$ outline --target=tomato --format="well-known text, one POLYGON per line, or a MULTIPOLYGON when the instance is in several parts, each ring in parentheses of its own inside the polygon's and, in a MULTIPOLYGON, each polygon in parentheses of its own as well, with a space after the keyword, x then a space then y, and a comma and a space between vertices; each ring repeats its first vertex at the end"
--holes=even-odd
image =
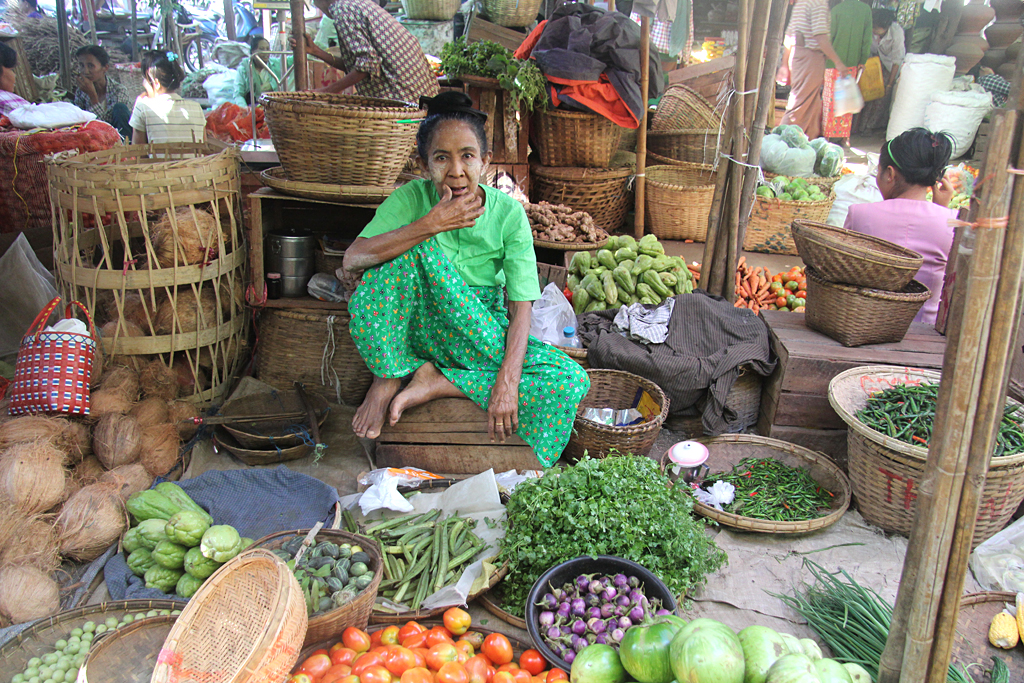
POLYGON ((308 674, 315 680, 321 678, 327 670, 331 668, 332 664, 329 655, 322 653, 318 653, 310 656, 299 666, 298 673, 304 673, 308 674))
POLYGON ((415 621, 409 621, 400 628, 398 635, 399 642, 401 642, 416 634, 424 632, 426 630, 422 625, 415 621))
POLYGON ((454 644, 443 642, 431 647, 426 656, 427 667, 437 672, 444 664, 456 661, 459 653, 454 644))
POLYGON ((336 683, 360 683, 360 679, 356 676, 351 674, 341 679, 336 683))
POLYGON ((370 634, 370 643, 371 649, 378 646, 382 645, 382 640, 383 630, 379 630, 374 632, 370 634))
POLYGON ((286 683, 313 683, 313 679, 309 675, 305 673, 296 673, 291 676, 286 683))
POLYGON ((333 664, 337 665, 342 664, 351 666, 352 663, 357 654, 355 651, 342 645, 341 647, 332 647, 330 653, 330 657, 333 664))
POLYGON ((795 292, 795 296, 799 298, 803 298, 806 299, 807 294, 805 293, 807 292, 801 289, 795 292))
POLYGON ((391 674, 385 667, 378 665, 372 665, 360 673, 356 674, 354 669, 352 673, 358 676, 360 683, 391 683, 392 678, 391 674))
POLYGON ((319 681, 319 683, 336 683, 347 676, 351 675, 351 667, 344 665, 333 665, 327 670, 319 681))
POLYGON ((568 680, 568 676, 564 670, 557 668, 552 668, 547 674, 546 679, 546 683, 555 683, 562 680, 568 680))
POLYGON ((362 654, 353 661, 352 673, 357 676, 361 676, 363 671, 374 666, 381 666, 382 668, 384 651, 373 651, 362 654))
POLYGON ((532 683, 532 675, 527 671, 523 669, 517 669, 513 674, 516 683, 532 683))
POLYGON ((400 631, 398 625, 391 625, 380 631, 381 635, 380 640, 381 644, 386 645, 395 645, 400 642, 399 635, 400 631))
POLYGON ((437 683, 468 683, 468 674, 465 668, 460 664, 456 662, 447 662, 438 671, 436 675, 437 683))
POLYGON ((461 639, 455 643, 456 650, 465 655, 467 659, 472 657, 476 654, 474 646, 466 640, 461 639))
POLYGON ((514 662, 510 662, 497 667, 498 672, 506 671, 513 674, 521 668, 514 662))
POLYGON ((783 275, 784 274, 780 273, 775 275, 772 278, 772 282, 776 282, 781 284, 783 279, 783 275))
POLYGON ((416 658, 414 653, 410 650, 401 646, 396 645, 389 648, 383 658, 383 664, 394 676, 400 676, 407 670, 416 667, 416 658))
POLYGON ((444 612, 443 619, 444 625, 452 635, 461 635, 467 632, 471 624, 471 617, 469 613, 457 607, 453 607, 444 612))
POLYGON ((424 632, 415 633, 401 640, 401 645, 406 648, 413 649, 424 647, 426 645, 427 635, 427 631, 422 631, 424 632))
POLYGON ((499 633, 492 633, 486 637, 482 646, 481 651, 491 661, 498 666, 511 662, 513 657, 513 652, 511 644, 507 637, 499 633))
POLYGON ((478 649, 483 645, 484 637, 482 633, 475 631, 469 631, 462 635, 460 639, 468 642, 473 645, 474 648, 478 649))
POLYGON ((797 308, 793 309, 793 312, 805 312, 805 306, 798 306, 797 308))
POLYGON ((774 304, 780 308, 781 308, 787 305, 787 301, 785 297, 781 296, 780 296, 775 300, 774 304))
POLYGON ((448 642, 454 645, 454 642, 449 631, 443 627, 432 627, 426 634, 426 644, 429 649, 436 645, 443 642, 448 642))
POLYGON ((532 649, 528 649, 519 657, 519 667, 527 671, 534 677, 544 671, 547 667, 547 662, 538 650, 532 649))
POLYGON ((434 674, 425 668, 417 666, 406 670, 401 676, 400 683, 434 683, 434 674))
POLYGON ((546 683, 546 672, 543 672, 540 674, 532 677, 531 683, 546 683))
POLYGON ((506 671, 504 672, 499 672, 495 673, 491 679, 491 683, 516 683, 515 679, 511 673, 506 671))
POLYGON ((799 283, 795 280, 790 280, 785 283, 785 289, 790 290, 788 291, 794 292, 799 289, 799 283))
POLYGON ((468 683, 487 683, 493 674, 493 671, 487 659, 481 655, 475 655, 467 660, 464 665, 468 675, 468 683))
POLYGON ((342 635, 342 641, 344 645, 357 653, 363 653, 368 651, 371 645, 370 636, 364 631, 352 627, 345 629, 342 635))
POLYGON ((416 662, 416 666, 419 667, 426 668, 426 656, 429 650, 425 648, 416 648, 411 650, 415 656, 416 662))
POLYGON ((310 658, 314 655, 320 654, 329 655, 329 651, 327 649, 321 648, 317 650, 316 650, 310 654, 310 658))

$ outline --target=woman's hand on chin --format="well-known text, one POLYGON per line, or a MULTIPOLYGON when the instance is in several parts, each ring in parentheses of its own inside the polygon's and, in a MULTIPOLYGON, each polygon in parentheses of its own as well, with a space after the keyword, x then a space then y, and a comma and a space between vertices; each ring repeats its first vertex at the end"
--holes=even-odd
POLYGON ((440 193, 440 201, 429 211, 428 216, 436 234, 471 227, 484 212, 483 201, 474 193, 466 193, 457 197, 453 196, 451 188, 445 185, 440 193))

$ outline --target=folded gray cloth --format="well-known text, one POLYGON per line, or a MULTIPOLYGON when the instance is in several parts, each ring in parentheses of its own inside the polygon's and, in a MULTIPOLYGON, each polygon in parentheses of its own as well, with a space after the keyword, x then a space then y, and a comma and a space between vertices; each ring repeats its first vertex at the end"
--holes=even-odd
POLYGON ((675 298, 671 297, 653 309, 639 303, 620 307, 614 321, 615 326, 629 338, 635 341, 658 344, 665 342, 668 335, 668 325, 674 306, 675 298))

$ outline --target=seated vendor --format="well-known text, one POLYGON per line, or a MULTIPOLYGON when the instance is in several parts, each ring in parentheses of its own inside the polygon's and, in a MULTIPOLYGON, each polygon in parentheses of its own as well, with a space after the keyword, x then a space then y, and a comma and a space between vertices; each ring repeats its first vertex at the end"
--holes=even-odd
POLYGON ((115 78, 108 78, 109 56, 105 49, 97 45, 89 45, 79 48, 75 54, 79 69, 78 87, 74 95, 74 104, 84 110, 95 114, 97 118, 114 126, 123 137, 128 138, 132 137, 132 129, 129 123, 133 103, 125 87, 115 78))
MULTIPOLYGON (((286 80, 287 86, 280 85, 281 59, 268 56, 271 46, 268 40, 260 34, 254 34, 250 39, 250 56, 242 60, 237 67, 233 101, 237 106, 247 106, 259 103, 260 96, 265 92, 294 89, 294 75, 289 73, 286 80), (252 87, 250 91, 250 69, 252 70, 251 81, 252 87)), ((288 57, 286 64, 287 69, 292 66, 292 58, 288 57)))
POLYGON ((880 202, 850 205, 845 224, 845 228, 884 239, 919 253, 924 257, 924 263, 915 278, 930 290, 932 297, 922 306, 914 321, 934 325, 939 305, 947 260, 952 246, 954 231, 950 221, 956 218, 956 211, 948 208, 954 192, 945 172, 952 150, 951 139, 944 133, 934 133, 922 128, 914 128, 903 133, 882 146, 879 161, 876 181, 884 200, 880 202), (928 191, 932 191, 931 201, 926 200, 928 191))
POLYGON ((555 463, 569 439, 578 403, 589 391, 589 378, 580 366, 559 350, 529 337, 533 301, 541 297, 530 227, 522 205, 496 189, 480 184, 491 157, 484 130, 485 114, 472 108, 468 95, 448 91, 426 101, 428 114, 416 134, 419 163, 430 179, 415 180, 397 189, 379 208, 374 218, 347 250, 338 276, 349 283, 362 276, 349 304, 351 337, 375 378, 352 423, 357 436, 376 439, 386 419, 394 426, 406 409, 442 397, 467 397, 487 412, 488 434, 502 442, 515 432, 529 444, 545 467, 555 463), (504 304, 503 289, 508 295, 508 312, 504 304))
POLYGON ((17 52, 5 43, 0 43, 0 115, 4 115, 21 106, 29 104, 29 102, 14 92, 17 78, 16 70, 17 62, 17 52))

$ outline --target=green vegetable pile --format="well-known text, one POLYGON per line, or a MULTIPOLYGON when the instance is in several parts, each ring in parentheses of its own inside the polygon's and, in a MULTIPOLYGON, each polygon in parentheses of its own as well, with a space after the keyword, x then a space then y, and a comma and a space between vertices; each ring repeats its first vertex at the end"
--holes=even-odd
POLYGON ((803 178, 789 178, 785 176, 777 176, 767 183, 760 185, 756 191, 756 195, 770 200, 775 198, 785 201, 803 201, 812 202, 823 201, 828 198, 820 188, 803 178))
POLYGON ((576 252, 570 263, 567 285, 572 293, 572 302, 576 314, 638 303, 655 305, 670 297, 692 292, 694 288, 693 278, 682 257, 669 257, 664 254, 664 247, 654 235, 645 235, 638 243, 632 236, 611 236, 605 246, 594 255, 588 252, 576 252))
POLYGON ((174 593, 184 598, 190 598, 216 569, 253 543, 252 539, 242 538, 236 529, 228 525, 213 525, 213 518, 173 482, 162 482, 152 489, 131 494, 125 505, 136 523, 122 538, 122 547, 128 567, 135 575, 144 578, 147 588, 156 588, 165 593, 174 593))
POLYGON ((763 139, 759 164, 767 171, 784 175, 807 177, 814 175, 825 177, 834 177, 839 175, 845 163, 845 154, 842 148, 829 142, 824 138, 809 140, 801 128, 795 125, 780 125, 763 139))
POLYGON ((225 69, 220 66, 214 66, 204 68, 189 74, 185 77, 180 88, 180 93, 183 97, 190 98, 205 98, 209 95, 202 84, 211 74, 223 72, 225 69))
POLYGON ((307 546, 307 551, 299 554, 299 550, 303 547, 306 536, 301 534, 290 539, 273 552, 288 564, 303 591, 308 616, 313 616, 342 606, 350 602, 372 583, 375 569, 371 558, 361 546, 344 543, 339 545, 327 540, 307 546))
POLYGON ((581 556, 612 555, 635 561, 657 575, 675 595, 682 595, 725 564, 727 557, 705 533, 705 523, 692 515, 693 500, 681 487, 673 486, 654 461, 646 457, 613 454, 599 461, 586 457, 570 468, 549 470, 539 479, 528 480, 515 487, 506 509, 506 532, 496 564, 509 563, 509 571, 500 586, 502 603, 511 613, 524 616, 526 596, 539 576, 559 563, 581 556))
POLYGON ((533 60, 517 60, 510 50, 492 41, 480 41, 467 45, 464 36, 444 45, 441 56, 441 67, 444 74, 454 78, 464 75, 473 75, 498 79, 500 87, 512 94, 516 108, 524 107, 528 111, 546 108, 548 99, 547 90, 547 80, 533 60))
POLYGON ((813 519, 828 513, 834 494, 821 487, 804 469, 791 467, 777 460, 761 458, 747 458, 740 461, 729 473, 714 475, 705 480, 704 486, 708 487, 716 481, 724 481, 735 486, 735 500, 724 509, 728 512, 752 518, 779 521, 792 521, 813 519))
POLYGON ((9 683, 73 683, 77 678, 80 670, 84 665, 93 640, 105 633, 115 631, 139 619, 161 615, 179 615, 181 611, 164 609, 124 614, 120 619, 112 616, 98 623, 89 619, 72 629, 66 639, 62 638, 55 641, 51 651, 28 660, 24 671, 13 675, 9 683))
MULTIPOLYGON (((939 388, 939 384, 922 384, 917 386, 900 384, 870 396, 866 407, 857 413, 857 418, 867 426, 890 437, 918 446, 928 447, 932 434, 939 388)), ((1015 405, 1006 405, 993 452, 993 457, 1006 456, 1024 452, 1024 423, 1019 415, 1020 407, 1015 405)))

